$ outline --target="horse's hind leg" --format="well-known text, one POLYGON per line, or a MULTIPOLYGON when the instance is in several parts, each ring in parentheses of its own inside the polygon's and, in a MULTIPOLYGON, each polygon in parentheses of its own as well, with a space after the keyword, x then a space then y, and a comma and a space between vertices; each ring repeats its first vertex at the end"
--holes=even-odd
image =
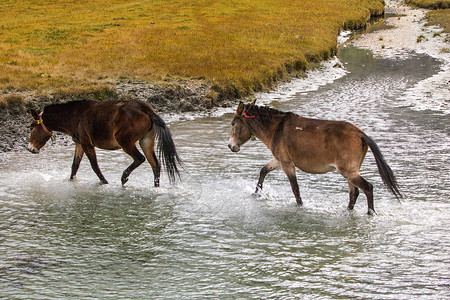
POLYGON ((81 161, 84 153, 82 146, 78 143, 76 143, 75 150, 75 152, 72 166, 72 170, 70 178, 70 180, 73 180, 77 172, 81 161))
POLYGON ((90 162, 92 168, 100 180, 103 184, 108 184, 108 182, 104 177, 101 172, 99 168, 96 156, 95 148, 93 146, 89 145, 83 145, 82 148, 84 152, 88 158, 90 162))
POLYGON ((135 143, 130 143, 130 145, 126 146, 122 146, 122 149, 129 155, 133 158, 133 163, 128 166, 123 172, 121 179, 122 185, 124 185, 128 180, 128 178, 132 171, 135 169, 145 161, 145 158, 136 147, 135 143))
POLYGON ((260 176, 258 182, 255 192, 256 193, 257 193, 261 190, 262 190, 264 180, 267 174, 272 171, 279 167, 279 163, 277 159, 273 158, 269 163, 262 168, 260 172, 260 176))
POLYGON ((139 144, 152 168, 154 176, 154 186, 159 188, 160 184, 160 172, 161 166, 156 156, 154 148, 155 142, 155 137, 154 133, 148 132, 144 137, 139 140, 139 144))
POLYGON ((292 163, 285 164, 281 164, 281 166, 283 170, 287 176, 289 180, 290 184, 298 205, 303 205, 302 200, 300 196, 299 188, 296 176, 296 172, 294 164, 291 162, 292 163))
MULTIPOLYGON (((373 185, 367 181, 361 176, 359 174, 356 176, 351 177, 353 178, 348 178, 349 182, 356 187, 361 189, 363 191, 367 198, 368 208, 368 214, 373 215, 371 214, 376 214, 374 207, 373 196, 373 185)), ((356 198, 355 196, 355 200, 356 202, 356 198)))
POLYGON ((354 207, 358 196, 359 194, 359 189, 355 186, 349 181, 348 183, 349 187, 349 201, 348 208, 349 210, 353 210, 354 207))

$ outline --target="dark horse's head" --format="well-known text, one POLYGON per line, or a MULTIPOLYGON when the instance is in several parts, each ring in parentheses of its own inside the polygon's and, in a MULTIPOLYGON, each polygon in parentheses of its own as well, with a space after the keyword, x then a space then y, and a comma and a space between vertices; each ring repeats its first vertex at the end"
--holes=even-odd
POLYGON ((47 128, 44 124, 42 118, 42 113, 38 114, 38 113, 32 109, 31 114, 34 119, 30 126, 31 132, 29 141, 28 150, 32 153, 36 154, 40 152, 39 151, 46 143, 52 136, 52 134, 47 128))
POLYGON ((245 104, 242 102, 240 102, 231 123, 232 127, 228 145, 231 151, 235 152, 239 152, 241 146, 245 143, 251 138, 252 134, 251 130, 249 126, 245 121, 245 118, 251 119, 256 117, 247 115, 247 111, 255 104, 255 101, 250 104, 245 104))

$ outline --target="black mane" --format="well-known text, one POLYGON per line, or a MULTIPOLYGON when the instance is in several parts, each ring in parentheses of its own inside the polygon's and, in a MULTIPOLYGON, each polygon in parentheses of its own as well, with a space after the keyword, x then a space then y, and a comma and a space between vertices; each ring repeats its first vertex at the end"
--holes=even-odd
POLYGON ((79 100, 75 101, 71 101, 66 103, 51 104, 44 107, 44 113, 55 114, 70 112, 71 112, 80 108, 81 107, 86 107, 93 100, 79 100))
POLYGON ((247 115, 251 116, 255 116, 260 122, 265 123, 277 118, 286 116, 286 115, 290 113, 280 111, 269 107, 253 105, 249 104, 250 105, 246 105, 245 111, 247 115))

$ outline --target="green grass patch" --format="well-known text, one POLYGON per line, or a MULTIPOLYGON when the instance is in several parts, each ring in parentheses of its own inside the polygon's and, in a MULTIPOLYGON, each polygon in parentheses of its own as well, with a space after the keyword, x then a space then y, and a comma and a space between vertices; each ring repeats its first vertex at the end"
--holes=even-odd
POLYGON ((418 43, 422 42, 426 40, 426 37, 423 35, 419 35, 416 40, 417 44, 418 43))
POLYGON ((450 8, 450 0, 405 0, 405 3, 419 7, 423 8, 432 9, 445 9, 450 8))
POLYGON ((426 16, 428 20, 427 25, 438 25, 443 28, 443 32, 450 33, 450 9, 438 9, 440 10, 429 11, 426 16))
POLYGON ((362 27, 370 15, 382 14, 384 10, 384 0, 284 0, 251 0, 244 1, 192 0, 165 1, 159 0, 130 2, 123 0, 52 1, 38 0, 33 1, 7 0, 0 7, 0 83, 0 90, 30 90, 51 91, 63 88, 77 88, 91 85, 101 78, 116 80, 123 78, 152 82, 169 78, 191 78, 202 79, 212 85, 216 93, 243 96, 257 90, 269 88, 288 74, 303 71, 312 63, 328 58, 336 52, 336 38, 340 29, 362 27))

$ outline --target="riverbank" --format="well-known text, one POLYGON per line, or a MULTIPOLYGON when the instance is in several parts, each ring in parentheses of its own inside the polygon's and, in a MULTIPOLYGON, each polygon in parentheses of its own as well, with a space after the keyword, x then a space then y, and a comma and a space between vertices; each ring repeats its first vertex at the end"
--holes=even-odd
POLYGON ((248 2, 220 2, 213 0, 194 2, 187 0, 159 2, 139 1, 132 3, 123 0, 115 1, 95 0, 81 3, 77 2, 51 3, 41 0, 30 3, 12 0, 0 12, 0 93, 13 93, 17 91, 30 91, 50 95, 62 89, 66 91, 90 88, 95 90, 100 84, 113 87, 124 82, 142 82, 165 86, 166 82, 178 84, 180 80, 199 80, 211 87, 205 98, 205 105, 219 103, 224 99, 244 97, 260 90, 273 88, 278 82, 298 73, 302 73, 313 64, 333 56, 336 51, 336 36, 341 29, 355 29, 363 27, 369 18, 384 13, 384 0, 350 0, 343 3, 339 0, 300 1, 290 0, 280 2, 269 0, 259 0, 248 2))
POLYGON ((401 59, 405 53, 413 52, 426 54, 442 60, 449 61, 450 52, 448 34, 444 32, 440 26, 428 26, 426 17, 428 9, 413 8, 403 5, 401 1, 386 0, 386 14, 396 15, 386 19, 386 25, 390 26, 391 28, 362 35, 352 41, 351 44, 357 47, 371 50, 375 55, 395 59, 401 59))
MULTIPOLYGON (((159 112, 173 112, 200 111, 219 106, 229 106, 233 104, 235 99, 244 96, 237 91, 235 87, 231 87, 225 92, 204 79, 186 80, 172 78, 165 80, 161 80, 156 83, 150 83, 146 81, 128 80, 110 81, 106 79, 98 80, 97 86, 75 91, 71 89, 62 89, 51 94, 41 94, 29 92, 22 92, 20 98, 15 95, 4 97, 2 101, 8 102, 0 117, 0 122, 5 125, 0 128, 0 151, 7 151, 21 149, 27 144, 29 117, 27 112, 30 108, 42 109, 46 104, 81 99, 108 100, 128 99, 145 101, 151 104, 159 112)), ((390 31, 377 32, 372 34, 367 34, 352 43, 358 47, 368 47, 378 55, 385 55, 389 54, 394 58, 401 57, 401 51, 417 51, 426 45, 434 45, 433 53, 440 56, 445 55, 442 51, 446 34, 434 36, 430 30, 431 37, 420 43, 417 42, 417 37, 421 35, 424 23, 423 18, 425 10, 413 10, 407 7, 399 6, 399 1, 387 1, 386 12, 399 14, 399 17, 388 18, 388 22, 400 22, 395 26, 397 34, 390 36, 390 31), (413 32, 407 24, 415 27, 413 32), (407 43, 405 39, 410 39, 407 43)), ((298 73, 294 72, 287 74, 282 75, 277 82, 288 79, 298 73)), ((69 143, 68 139, 60 139, 58 143, 69 143)), ((422 52, 429 54, 427 48, 422 52)), ((309 62, 309 67, 315 62, 309 62)), ((0 100, 0 110, 3 104, 0 100)), ((430 27, 432 31, 436 27, 430 27)))
POLYGON ((363 28, 370 17, 384 14, 383 0, 347 1, 344 5, 340 0, 324 1, 291 1, 277 2, 262 0, 243 3, 224 3, 211 0, 193 3, 186 0, 161 4, 154 2, 138 2, 131 4, 125 1, 112 3, 102 0, 83 3, 59 3, 10 1, 0 13, 0 121, 3 125, 0 130, 0 151, 20 149, 26 144, 29 108, 42 109, 46 104, 81 99, 108 100, 126 99, 147 101, 159 112, 178 112, 203 110, 220 106, 229 106, 237 99, 252 96, 254 92, 273 89, 278 84, 296 76, 303 76, 306 70, 333 56, 337 50, 336 37, 341 29, 363 28))
POLYGON ((429 25, 427 18, 427 14, 428 10, 419 8, 412 8, 408 6, 404 6, 401 1, 388 0, 386 3, 386 13, 398 15, 398 17, 393 17, 387 18, 386 22, 391 28, 375 32, 362 35, 350 42, 352 46, 369 50, 379 57, 398 60, 410 57, 411 53, 422 55, 428 55, 441 61, 440 71, 433 76, 419 83, 406 95, 396 100, 417 110, 433 110, 437 109, 450 114, 450 102, 448 96, 450 93, 450 64, 450 35, 444 31, 441 27, 434 25, 429 25))

